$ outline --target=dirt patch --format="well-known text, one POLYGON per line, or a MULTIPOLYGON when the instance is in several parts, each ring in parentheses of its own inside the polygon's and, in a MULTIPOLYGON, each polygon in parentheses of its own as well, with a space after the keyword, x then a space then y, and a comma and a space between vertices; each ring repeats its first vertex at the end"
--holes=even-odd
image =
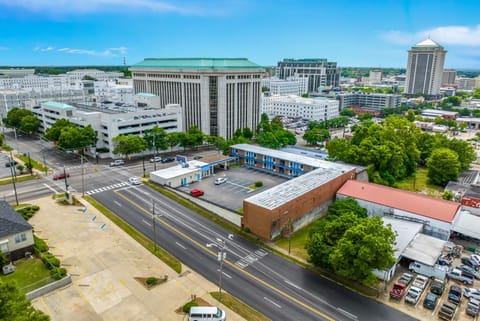
MULTIPOLYGON (((211 304, 201 298, 195 298, 192 300, 188 302, 193 302, 197 304, 197 306, 212 306, 211 304)), ((174 311, 178 314, 185 314, 185 312, 183 310, 183 306, 182 306, 178 308, 174 311)))
POLYGON ((134 279, 138 281, 141 284, 147 289, 149 290, 161 284, 166 282, 168 280, 168 276, 166 275, 160 278, 153 277, 144 278, 146 277, 134 277, 134 279), (155 280, 155 281, 153 280, 154 278, 155 280))

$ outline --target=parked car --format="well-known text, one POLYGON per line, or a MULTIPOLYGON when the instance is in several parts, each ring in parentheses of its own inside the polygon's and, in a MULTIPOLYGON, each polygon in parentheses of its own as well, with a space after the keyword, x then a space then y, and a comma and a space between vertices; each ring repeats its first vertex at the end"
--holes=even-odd
POLYGON ((405 284, 396 282, 393 286, 389 293, 390 297, 391 298, 400 300, 403 296, 405 294, 406 286, 405 284))
POLYGON ((111 167, 124 165, 126 163, 123 160, 119 159, 112 161, 110 164, 111 167))
POLYGON ((479 265, 480 267, 480 255, 476 254, 471 254, 470 258, 478 264, 476 265, 479 265))
POLYGON ((162 159, 161 162, 164 163, 173 162, 176 160, 172 157, 166 157, 162 159))
POLYGON ((461 265, 457 267, 456 268, 464 272, 473 276, 474 278, 479 279, 480 279, 480 272, 477 271, 473 268, 469 266, 465 265, 461 265))
POLYGON ((428 278, 422 275, 417 275, 412 284, 412 286, 418 287, 419 288, 423 290, 426 286, 428 282, 428 278))
POLYGON ((198 197, 204 195, 204 191, 202 190, 196 189, 192 189, 191 191, 190 189, 190 194, 195 197, 198 197))
POLYGON ((423 291, 424 290, 420 288, 412 285, 408 291, 407 292, 405 298, 405 302, 412 304, 416 304, 418 301, 423 291))
POLYGON ((53 180, 57 180, 64 179, 70 177, 70 174, 65 172, 62 172, 58 173, 54 175, 53 176, 53 180))
POLYGON ((154 156, 156 157, 150 158, 149 162, 152 163, 161 162, 162 160, 163 159, 159 156, 154 156))
POLYGON ((447 301, 445 301, 440 308, 438 313, 438 317, 443 320, 453 320, 455 317, 458 305, 454 303, 447 301))
POLYGON ((216 184, 214 185, 219 185, 227 182, 227 177, 220 177, 216 178, 214 183, 216 184))
POLYGON ((442 295, 445 288, 445 282, 444 280, 436 279, 437 278, 433 279, 432 283, 430 287, 430 292, 440 296, 442 295))
POLYGON ((437 303, 438 297, 436 294, 432 293, 428 293, 424 300, 423 305, 426 308, 432 310, 434 310, 437 303))
POLYGON ((458 269, 453 269, 447 273, 447 277, 449 278, 465 284, 472 285, 474 281, 473 277, 470 277, 472 276, 466 274, 460 270, 458 269))
POLYGON ((452 302, 456 304, 459 304, 461 300, 462 296, 462 290, 460 287, 453 285, 452 285, 448 294, 448 301, 452 302))
POLYGON ((133 185, 139 185, 141 184, 141 180, 137 177, 130 177, 128 180, 129 183, 133 185))
POLYGON ((464 288, 463 293, 466 298, 473 298, 477 300, 480 300, 480 291, 479 289, 471 288, 464 288))
POLYGON ((403 285, 408 286, 411 282, 413 279, 413 275, 409 273, 403 273, 400 278, 399 278, 397 282, 400 283, 405 284, 403 285))
POLYGON ((18 162, 14 160, 10 159, 6 162, 8 163, 5 163, 5 167, 10 167, 18 165, 18 162))
POLYGON ((478 270, 479 268, 479 264, 478 264, 472 259, 467 257, 463 257, 462 256, 461 261, 463 264, 473 268, 473 269, 478 270))
POLYGON ((478 315, 480 308, 480 301, 476 300, 477 299, 470 298, 469 302, 467 303, 466 314, 471 316, 475 317, 478 315))

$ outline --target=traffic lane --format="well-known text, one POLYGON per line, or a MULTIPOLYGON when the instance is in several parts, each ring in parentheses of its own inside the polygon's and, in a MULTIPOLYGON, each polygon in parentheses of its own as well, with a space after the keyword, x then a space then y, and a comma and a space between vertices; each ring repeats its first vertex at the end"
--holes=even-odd
MULTIPOLYGON (((230 293, 241 293, 241 288, 245 288, 246 284, 250 284, 247 297, 240 297, 245 302, 274 320, 342 320, 339 315, 334 318, 323 317, 318 312, 314 312, 294 302, 290 299, 278 294, 267 285, 260 284, 249 276, 239 269, 231 268, 225 262, 224 271, 225 275, 232 277, 224 282, 223 288, 230 293)), ((201 244, 188 238, 183 237, 169 228, 164 223, 156 224, 157 233, 156 238, 158 243, 166 250, 197 272, 211 281, 217 283, 219 274, 219 264, 216 258, 216 252, 207 249, 201 244)), ((153 230, 145 211, 128 202, 123 202, 117 193, 109 192, 95 194, 94 198, 116 213, 136 229, 153 239, 153 230)))

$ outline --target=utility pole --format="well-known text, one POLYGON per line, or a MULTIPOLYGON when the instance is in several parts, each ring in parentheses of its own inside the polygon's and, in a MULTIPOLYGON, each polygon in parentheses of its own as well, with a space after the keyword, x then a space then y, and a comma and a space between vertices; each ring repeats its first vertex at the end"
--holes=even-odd
POLYGON ((82 197, 84 197, 85 188, 84 187, 84 163, 83 156, 82 154, 80 155, 81 159, 81 166, 82 176, 81 174, 82 182, 82 197))
POLYGON ((14 162, 13 157, 12 151, 10 151, 10 156, 11 156, 9 161, 10 163, 10 167, 14 192, 16 203, 17 207, 19 204, 18 197, 16 187, 16 174, 14 166, 15 166, 13 162, 14 162))
POLYGON ((30 172, 30 175, 33 175, 32 166, 31 161, 30 154, 31 153, 27 152, 28 156, 28 168, 30 172))
POLYGON ((155 216, 156 218, 155 209, 155 203, 153 199, 152 200, 152 222, 153 226, 154 240, 154 253, 158 252, 157 251, 156 236, 156 231, 155 216))

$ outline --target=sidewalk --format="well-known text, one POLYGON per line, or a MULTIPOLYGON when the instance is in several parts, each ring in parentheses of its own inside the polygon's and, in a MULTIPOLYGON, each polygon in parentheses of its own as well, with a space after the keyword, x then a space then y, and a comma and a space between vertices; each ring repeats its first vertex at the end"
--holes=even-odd
POLYGON ((183 306, 194 295, 225 310, 228 320, 243 321, 245 320, 220 304, 210 296, 209 292, 217 291, 218 287, 184 266, 180 276, 141 246, 84 200, 86 211, 82 211, 83 207, 57 205, 50 196, 32 202, 41 208, 30 221, 37 235, 46 240, 50 247, 50 251, 59 258, 72 277, 72 285, 48 294, 33 301, 33 305, 51 316, 51 321, 80 321, 157 320, 186 320, 185 315, 175 313, 176 309, 183 306), (168 281, 149 290, 138 282, 134 277, 162 277, 168 274, 168 281))

